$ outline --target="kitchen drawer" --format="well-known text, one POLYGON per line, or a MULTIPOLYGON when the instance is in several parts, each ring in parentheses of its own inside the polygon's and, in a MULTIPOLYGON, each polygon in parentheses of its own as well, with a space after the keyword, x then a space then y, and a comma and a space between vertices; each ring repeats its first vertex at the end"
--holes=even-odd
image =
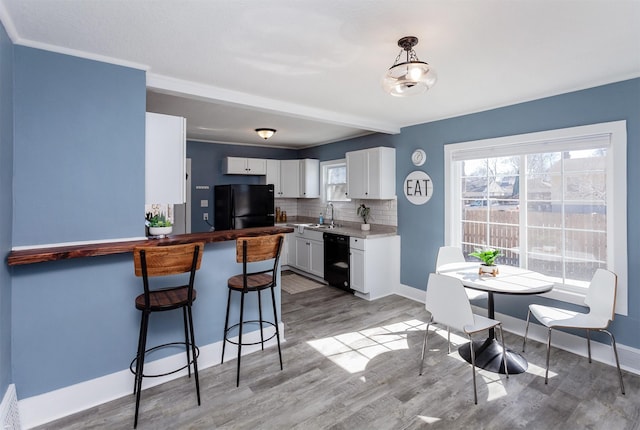
POLYGON ((366 239, 358 238, 354 237, 350 237, 350 247, 351 249, 366 250, 366 239))

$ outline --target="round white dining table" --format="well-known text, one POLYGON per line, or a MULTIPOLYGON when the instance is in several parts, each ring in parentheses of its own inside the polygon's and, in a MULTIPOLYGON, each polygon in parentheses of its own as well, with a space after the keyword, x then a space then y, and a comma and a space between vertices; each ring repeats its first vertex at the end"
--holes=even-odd
MULTIPOLYGON (((541 294, 552 290, 554 284, 552 279, 540 273, 530 270, 512 266, 498 265, 498 275, 480 274, 478 262, 449 263, 438 268, 438 273, 459 279, 465 287, 476 290, 488 292, 487 309, 488 317, 495 320, 495 313, 494 294, 523 295, 541 294)), ((507 348, 507 352, 503 351, 501 344, 495 338, 495 332, 491 328, 488 339, 481 341, 474 341, 475 360, 477 366, 487 370, 499 373, 505 373, 502 355, 506 353, 506 361, 509 374, 517 374, 526 371, 528 364, 523 356, 507 348)), ((466 343, 459 348, 459 353, 466 361, 471 362, 470 344, 466 343)))

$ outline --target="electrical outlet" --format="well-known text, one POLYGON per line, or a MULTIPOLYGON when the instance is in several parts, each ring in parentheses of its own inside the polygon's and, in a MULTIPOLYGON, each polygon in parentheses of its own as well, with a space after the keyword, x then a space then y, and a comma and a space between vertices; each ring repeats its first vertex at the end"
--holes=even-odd
POLYGON ((208 213, 204 212, 206 213, 203 213, 203 220, 207 221, 208 219, 208 213))

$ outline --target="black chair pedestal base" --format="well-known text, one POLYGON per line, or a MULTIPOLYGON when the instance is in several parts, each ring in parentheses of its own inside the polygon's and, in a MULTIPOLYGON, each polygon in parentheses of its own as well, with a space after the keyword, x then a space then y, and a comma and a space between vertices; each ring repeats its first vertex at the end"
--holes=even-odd
MULTIPOLYGON (((495 339, 489 338, 483 341, 474 341, 475 363, 477 367, 493 372, 498 373, 505 374, 503 359, 503 349, 501 343, 495 339)), ((507 366, 509 374, 519 374, 525 372, 528 367, 528 363, 526 359, 519 354, 507 348, 506 355, 507 366)), ((459 347, 458 351, 461 357, 471 364, 471 355, 469 342, 459 347)))

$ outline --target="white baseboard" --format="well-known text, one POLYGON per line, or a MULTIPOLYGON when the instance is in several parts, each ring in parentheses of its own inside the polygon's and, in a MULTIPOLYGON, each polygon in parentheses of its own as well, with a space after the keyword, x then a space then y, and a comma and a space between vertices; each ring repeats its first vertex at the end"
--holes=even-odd
MULTIPOLYGON (((562 349, 581 356, 587 357, 587 347, 585 338, 555 329, 552 335, 552 347, 562 349)), ((640 350, 617 342, 617 346, 621 368, 631 373, 640 375, 640 350)), ((591 343, 592 359, 615 367, 615 360, 611 345, 593 341, 591 343)), ((526 314, 520 319, 504 314, 496 313, 496 319, 502 322, 505 330, 523 337, 526 324, 526 314)), ((424 304, 426 291, 400 284, 396 290, 396 294, 424 304)), ((547 337, 547 329, 540 325, 531 323, 529 328, 528 341, 535 341, 546 343, 547 337)), ((516 351, 521 351, 522 344, 510 346, 516 351)), ((487 310, 478 308, 477 312, 481 314, 487 310)))
MULTIPOLYGON (((132 396, 132 402, 134 402, 133 393, 134 376, 128 368, 121 371, 18 401, 19 411, 23 428, 29 429, 128 395, 132 396)), ((222 341, 199 347, 200 353, 198 360, 198 371, 220 364, 222 351, 222 341)), ((184 365, 185 357, 184 353, 180 353, 145 364, 145 373, 156 373, 168 369, 178 368, 184 365)), ((143 390, 166 382, 187 375, 187 368, 180 372, 162 377, 152 378, 143 379, 143 390)), ((235 358, 237 354, 237 346, 228 342, 225 353, 226 361, 235 358)), ((243 335, 243 341, 255 342, 260 340, 258 330, 243 335)), ((260 350, 260 345, 243 346, 243 356, 260 350)), ((279 325, 281 342, 284 342, 284 325, 281 321, 279 325)), ((275 338, 265 343, 265 347, 277 346, 277 342, 275 338)))

